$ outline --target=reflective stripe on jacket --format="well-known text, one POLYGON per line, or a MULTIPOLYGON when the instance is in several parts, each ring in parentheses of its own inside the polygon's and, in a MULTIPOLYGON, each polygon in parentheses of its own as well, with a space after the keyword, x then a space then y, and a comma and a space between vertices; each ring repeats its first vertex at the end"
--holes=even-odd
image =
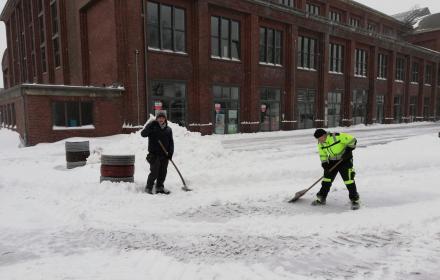
POLYGON ((356 142, 357 142, 356 138, 351 135, 344 133, 328 133, 325 143, 318 143, 318 149, 320 157, 321 162, 327 162, 330 160, 339 160, 342 156, 345 151, 346 147, 353 149, 357 148, 356 147, 356 142))

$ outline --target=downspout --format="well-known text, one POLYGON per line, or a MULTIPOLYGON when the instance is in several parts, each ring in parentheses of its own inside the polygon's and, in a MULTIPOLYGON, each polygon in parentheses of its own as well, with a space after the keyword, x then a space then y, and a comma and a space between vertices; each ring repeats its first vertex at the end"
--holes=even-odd
POLYGON ((140 122, 140 107, 139 88, 139 69, 138 56, 140 52, 137 48, 135 51, 135 55, 136 73, 136 85, 137 103, 137 126, 139 126, 140 122))
POLYGON ((20 90, 21 91, 21 95, 23 100, 23 104, 24 120, 24 134, 23 136, 24 146, 28 146, 29 141, 28 137, 29 133, 28 124, 28 120, 27 101, 27 95, 24 88, 22 86, 20 90))
POLYGON ((145 109, 145 117, 148 121, 150 112, 149 113, 150 107, 148 89, 148 65, 147 61, 148 55, 148 36, 147 31, 148 33, 147 22, 147 1, 143 0, 144 5, 142 6, 144 7, 143 14, 143 22, 144 30, 143 34, 144 38, 144 77, 143 77, 145 92, 145 101, 144 106, 146 106, 145 109))

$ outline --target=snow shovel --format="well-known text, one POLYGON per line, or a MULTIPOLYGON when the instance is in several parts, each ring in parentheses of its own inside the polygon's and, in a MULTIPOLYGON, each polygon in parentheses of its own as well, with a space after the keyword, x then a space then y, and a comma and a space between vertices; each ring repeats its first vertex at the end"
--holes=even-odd
MULTIPOLYGON (((305 194, 319 182, 324 178, 324 175, 322 176, 308 188, 297 192, 293 198, 288 201, 288 203, 292 203, 296 201, 300 198, 305 194)), ((338 161, 333 167, 329 169, 329 172, 331 172, 344 160, 342 159, 338 161)))
MULTIPOLYGON (((187 187, 183 177, 180 172, 179 170, 171 158, 169 158, 169 159, 175 168, 182 181, 183 185, 182 190, 187 191, 191 191, 193 190, 187 187)), ((168 158, 169 156, 168 152, 160 140, 158 140, 158 142, 162 149, 166 155, 168 158)))

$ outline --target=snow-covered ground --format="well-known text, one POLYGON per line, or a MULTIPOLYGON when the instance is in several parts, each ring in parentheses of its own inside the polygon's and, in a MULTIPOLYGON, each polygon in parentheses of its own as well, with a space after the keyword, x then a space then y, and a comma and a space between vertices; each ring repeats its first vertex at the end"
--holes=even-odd
MULTIPOLYGON (((86 167, 66 170, 64 141, 20 149, 17 133, 0 128, 0 279, 104 279, 266 279, 406 279, 440 280, 440 152, 439 123, 418 123, 416 124, 360 126, 337 129, 354 134, 358 140, 358 147, 354 152, 358 190, 361 196, 362 208, 357 211, 349 210, 348 193, 339 176, 335 183, 324 207, 309 206, 319 185, 294 204, 285 202, 298 191, 309 186, 322 175, 312 130, 221 136, 201 136, 173 125, 176 147, 174 160, 194 192, 182 192, 180 178, 170 164, 166 185, 172 192, 171 196, 145 194, 143 190, 148 173, 145 159, 147 142, 139 133, 90 139, 91 154, 86 167), (99 183, 101 153, 108 154, 136 154, 135 183, 99 183)), ((68 141, 84 140, 77 137, 68 141)))

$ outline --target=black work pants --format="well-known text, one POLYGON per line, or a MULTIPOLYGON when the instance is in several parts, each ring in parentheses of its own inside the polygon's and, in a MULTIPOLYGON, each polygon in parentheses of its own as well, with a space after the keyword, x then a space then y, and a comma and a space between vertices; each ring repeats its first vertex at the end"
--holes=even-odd
POLYGON ((322 181, 322 186, 320 190, 317 195, 326 198, 333 182, 335 178, 338 173, 340 174, 349 192, 349 196, 350 200, 354 201, 359 199, 359 196, 354 179, 355 175, 355 172, 353 167, 353 163, 352 159, 341 162, 336 168, 330 171, 331 167, 336 165, 337 161, 330 161, 330 165, 329 169, 324 170, 324 177, 322 181))
POLYGON ((147 161, 149 162, 150 166, 150 173, 148 177, 147 184, 146 188, 152 189, 155 181, 156 181, 156 190, 159 190, 164 188, 164 182, 166 178, 167 172, 167 168, 169 159, 165 157, 149 154, 147 157, 147 161))

